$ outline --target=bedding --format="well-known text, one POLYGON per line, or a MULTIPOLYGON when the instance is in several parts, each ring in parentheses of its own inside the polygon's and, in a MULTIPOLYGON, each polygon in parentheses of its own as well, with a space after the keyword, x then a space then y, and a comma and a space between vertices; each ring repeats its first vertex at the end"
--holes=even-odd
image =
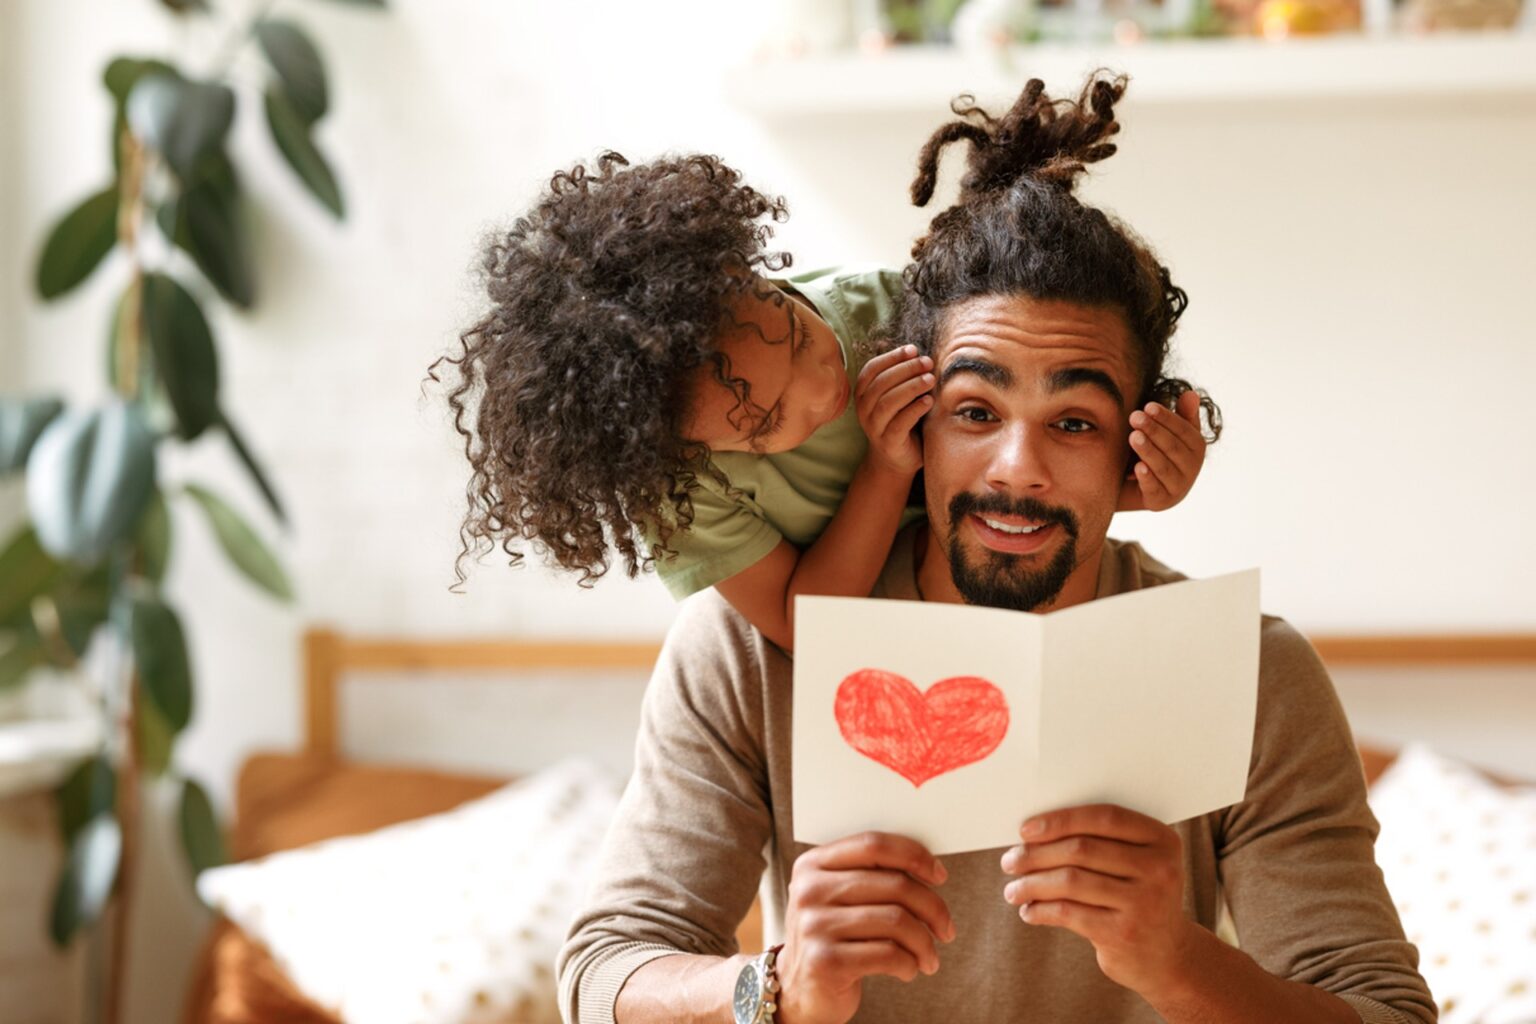
POLYGON ((588 875, 617 804, 621 784, 592 762, 573 758, 443 812, 359 835, 341 837, 202 872, 196 886, 203 899, 267 949, 276 964, 310 1000, 351 1024, 558 1024, 552 964, 583 896, 588 875))

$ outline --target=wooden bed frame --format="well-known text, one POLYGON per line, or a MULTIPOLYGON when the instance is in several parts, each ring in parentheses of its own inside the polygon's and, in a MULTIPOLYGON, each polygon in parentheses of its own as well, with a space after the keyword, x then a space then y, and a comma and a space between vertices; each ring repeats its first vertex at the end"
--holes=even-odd
MULTIPOLYGON (((319 626, 306 631, 303 638, 305 709, 304 747, 307 753, 335 758, 340 751, 339 690, 344 675, 355 672, 415 670, 522 672, 540 670, 591 672, 619 669, 649 672, 660 650, 660 642, 567 641, 539 642, 354 637, 319 626)), ((1362 665, 1386 666, 1536 664, 1536 633, 1524 634, 1327 635, 1310 638, 1327 666, 1362 665)))

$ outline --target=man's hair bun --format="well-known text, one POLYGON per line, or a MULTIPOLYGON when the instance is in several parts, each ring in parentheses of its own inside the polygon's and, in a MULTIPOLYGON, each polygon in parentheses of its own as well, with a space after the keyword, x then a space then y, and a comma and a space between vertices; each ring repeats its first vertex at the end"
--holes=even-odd
POLYGON ((1114 143, 1106 141, 1120 130, 1114 118, 1114 105, 1124 95, 1128 77, 1101 70, 1091 75, 1077 99, 1052 100, 1040 79, 1031 79, 1009 111, 999 118, 987 114, 970 95, 959 96, 950 107, 962 120, 949 122, 934 132, 919 154, 917 176, 910 187, 913 204, 924 207, 933 196, 940 158, 946 145, 963 140, 971 142, 967 171, 961 182, 960 204, 980 195, 1006 190, 1025 177, 1070 193, 1087 164, 1105 159, 1117 151, 1114 143))

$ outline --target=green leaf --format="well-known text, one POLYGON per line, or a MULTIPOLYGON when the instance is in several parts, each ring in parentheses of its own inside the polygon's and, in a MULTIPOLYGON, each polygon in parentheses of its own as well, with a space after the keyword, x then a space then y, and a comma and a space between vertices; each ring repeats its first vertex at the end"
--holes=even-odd
POLYGON ((32 446, 42 431, 65 407, 59 398, 12 398, 0 397, 0 477, 19 471, 24 465, 32 446))
POLYGON ((135 747, 142 770, 149 775, 158 776, 164 775, 170 766, 175 734, 153 703, 148 701, 140 701, 136 708, 134 727, 135 731, 135 747))
POLYGON ((113 813, 116 801, 117 783, 115 770, 106 757, 99 754, 81 761, 55 792, 55 796, 62 839, 66 845, 72 844, 83 828, 96 817, 113 813))
POLYGON ((290 602, 293 597, 292 589, 285 573, 273 554, 250 527, 228 504, 208 490, 195 484, 187 484, 184 490, 202 506, 222 548, 234 564, 256 585, 281 600, 290 602))
POLYGON ((268 88, 265 95, 266 112, 271 133, 279 149, 303 182, 317 198, 339 219, 344 217, 342 198, 334 175, 310 137, 310 125, 295 108, 282 89, 274 85, 268 88))
POLYGON ((194 179, 203 160, 221 150, 233 119, 235 104, 234 93, 226 86, 212 82, 201 82, 161 73, 150 73, 136 82, 128 95, 125 110, 128 124, 139 139, 162 156, 184 183, 194 179))
POLYGON ((191 778, 184 781, 180 807, 180 823, 183 846, 186 853, 193 880, 201 872, 228 862, 225 846, 211 802, 202 787, 191 778))
POLYGON ((134 86, 140 79, 149 74, 159 74, 171 77, 180 77, 179 73, 172 65, 157 59, 147 59, 119 57, 112 60, 103 71, 103 82, 118 105, 125 104, 134 86))
POLYGON ((104 71, 103 80, 106 87, 113 96, 115 111, 110 148, 113 157, 115 173, 120 175, 122 154, 120 148, 120 140, 127 127, 126 106, 127 98, 135 84, 148 74, 158 74, 180 78, 179 74, 174 67, 160 60, 120 57, 111 61, 104 71))
POLYGON ((328 111, 328 88, 323 64, 319 52, 306 34, 291 21, 263 18, 256 26, 255 33, 260 46, 277 75, 295 112, 311 125, 328 111))
POLYGON ((97 410, 66 411, 51 422, 33 447, 27 462, 26 493, 28 511, 42 549, 58 559, 84 565, 95 565, 115 543, 131 534, 149 498, 155 479, 155 443, 137 407, 118 399, 97 410))
POLYGON ((64 566, 44 551, 32 526, 27 525, 18 530, 9 540, 0 555, 0 623, 9 624, 29 618, 29 606, 34 597, 51 589, 64 574, 64 566))
POLYGON ((183 631, 179 618, 171 608, 151 594, 136 594, 131 599, 131 644, 138 676, 144 692, 153 702, 173 732, 180 732, 191 720, 193 693, 192 675, 183 631))
POLYGON ((201 272, 226 299, 245 309, 251 308, 255 300, 254 267, 240 215, 238 194, 229 193, 207 180, 188 187, 176 201, 163 204, 157 212, 157 221, 163 233, 191 256, 201 272))
POLYGON ((142 573, 157 585, 163 581, 169 559, 171 538, 171 523, 168 507, 161 492, 155 488, 140 520, 136 536, 139 554, 142 560, 142 573))
POLYGON ((62 218, 50 232, 37 266, 36 289, 42 299, 51 300, 66 293, 86 279, 117 242, 118 190, 114 184, 90 196, 62 218))
POLYGON ((195 439, 209 426, 219 421, 218 391, 219 381, 217 355, 210 329, 196 300, 178 281, 164 274, 145 274, 142 310, 144 330, 153 351, 156 369, 177 416, 180 436, 186 440, 195 439))
POLYGON ((121 832, 116 818, 107 813, 96 817, 83 827, 70 845, 69 855, 55 893, 50 920, 50 935, 59 948, 65 947, 78 929, 97 920, 111 893, 116 879, 121 852, 121 832))
POLYGON ((55 591, 51 598, 58 617, 59 629, 65 643, 76 658, 84 656, 97 628, 109 619, 112 595, 109 568, 102 564, 87 575, 69 581, 55 591))
POLYGON ((257 462, 226 412, 223 416, 222 424, 232 447, 254 481, 280 524, 286 526, 287 520, 285 512, 266 474, 257 462))

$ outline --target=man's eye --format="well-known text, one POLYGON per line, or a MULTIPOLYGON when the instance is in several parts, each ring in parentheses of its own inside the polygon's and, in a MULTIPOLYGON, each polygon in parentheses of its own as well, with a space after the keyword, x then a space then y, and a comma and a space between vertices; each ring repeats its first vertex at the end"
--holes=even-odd
POLYGON ((957 410, 956 415, 971 422, 978 423, 989 422, 994 418, 989 410, 974 405, 957 410))
POLYGON ((1085 420, 1073 418, 1068 418, 1057 422, 1069 433, 1085 433, 1094 429, 1094 424, 1085 420))

